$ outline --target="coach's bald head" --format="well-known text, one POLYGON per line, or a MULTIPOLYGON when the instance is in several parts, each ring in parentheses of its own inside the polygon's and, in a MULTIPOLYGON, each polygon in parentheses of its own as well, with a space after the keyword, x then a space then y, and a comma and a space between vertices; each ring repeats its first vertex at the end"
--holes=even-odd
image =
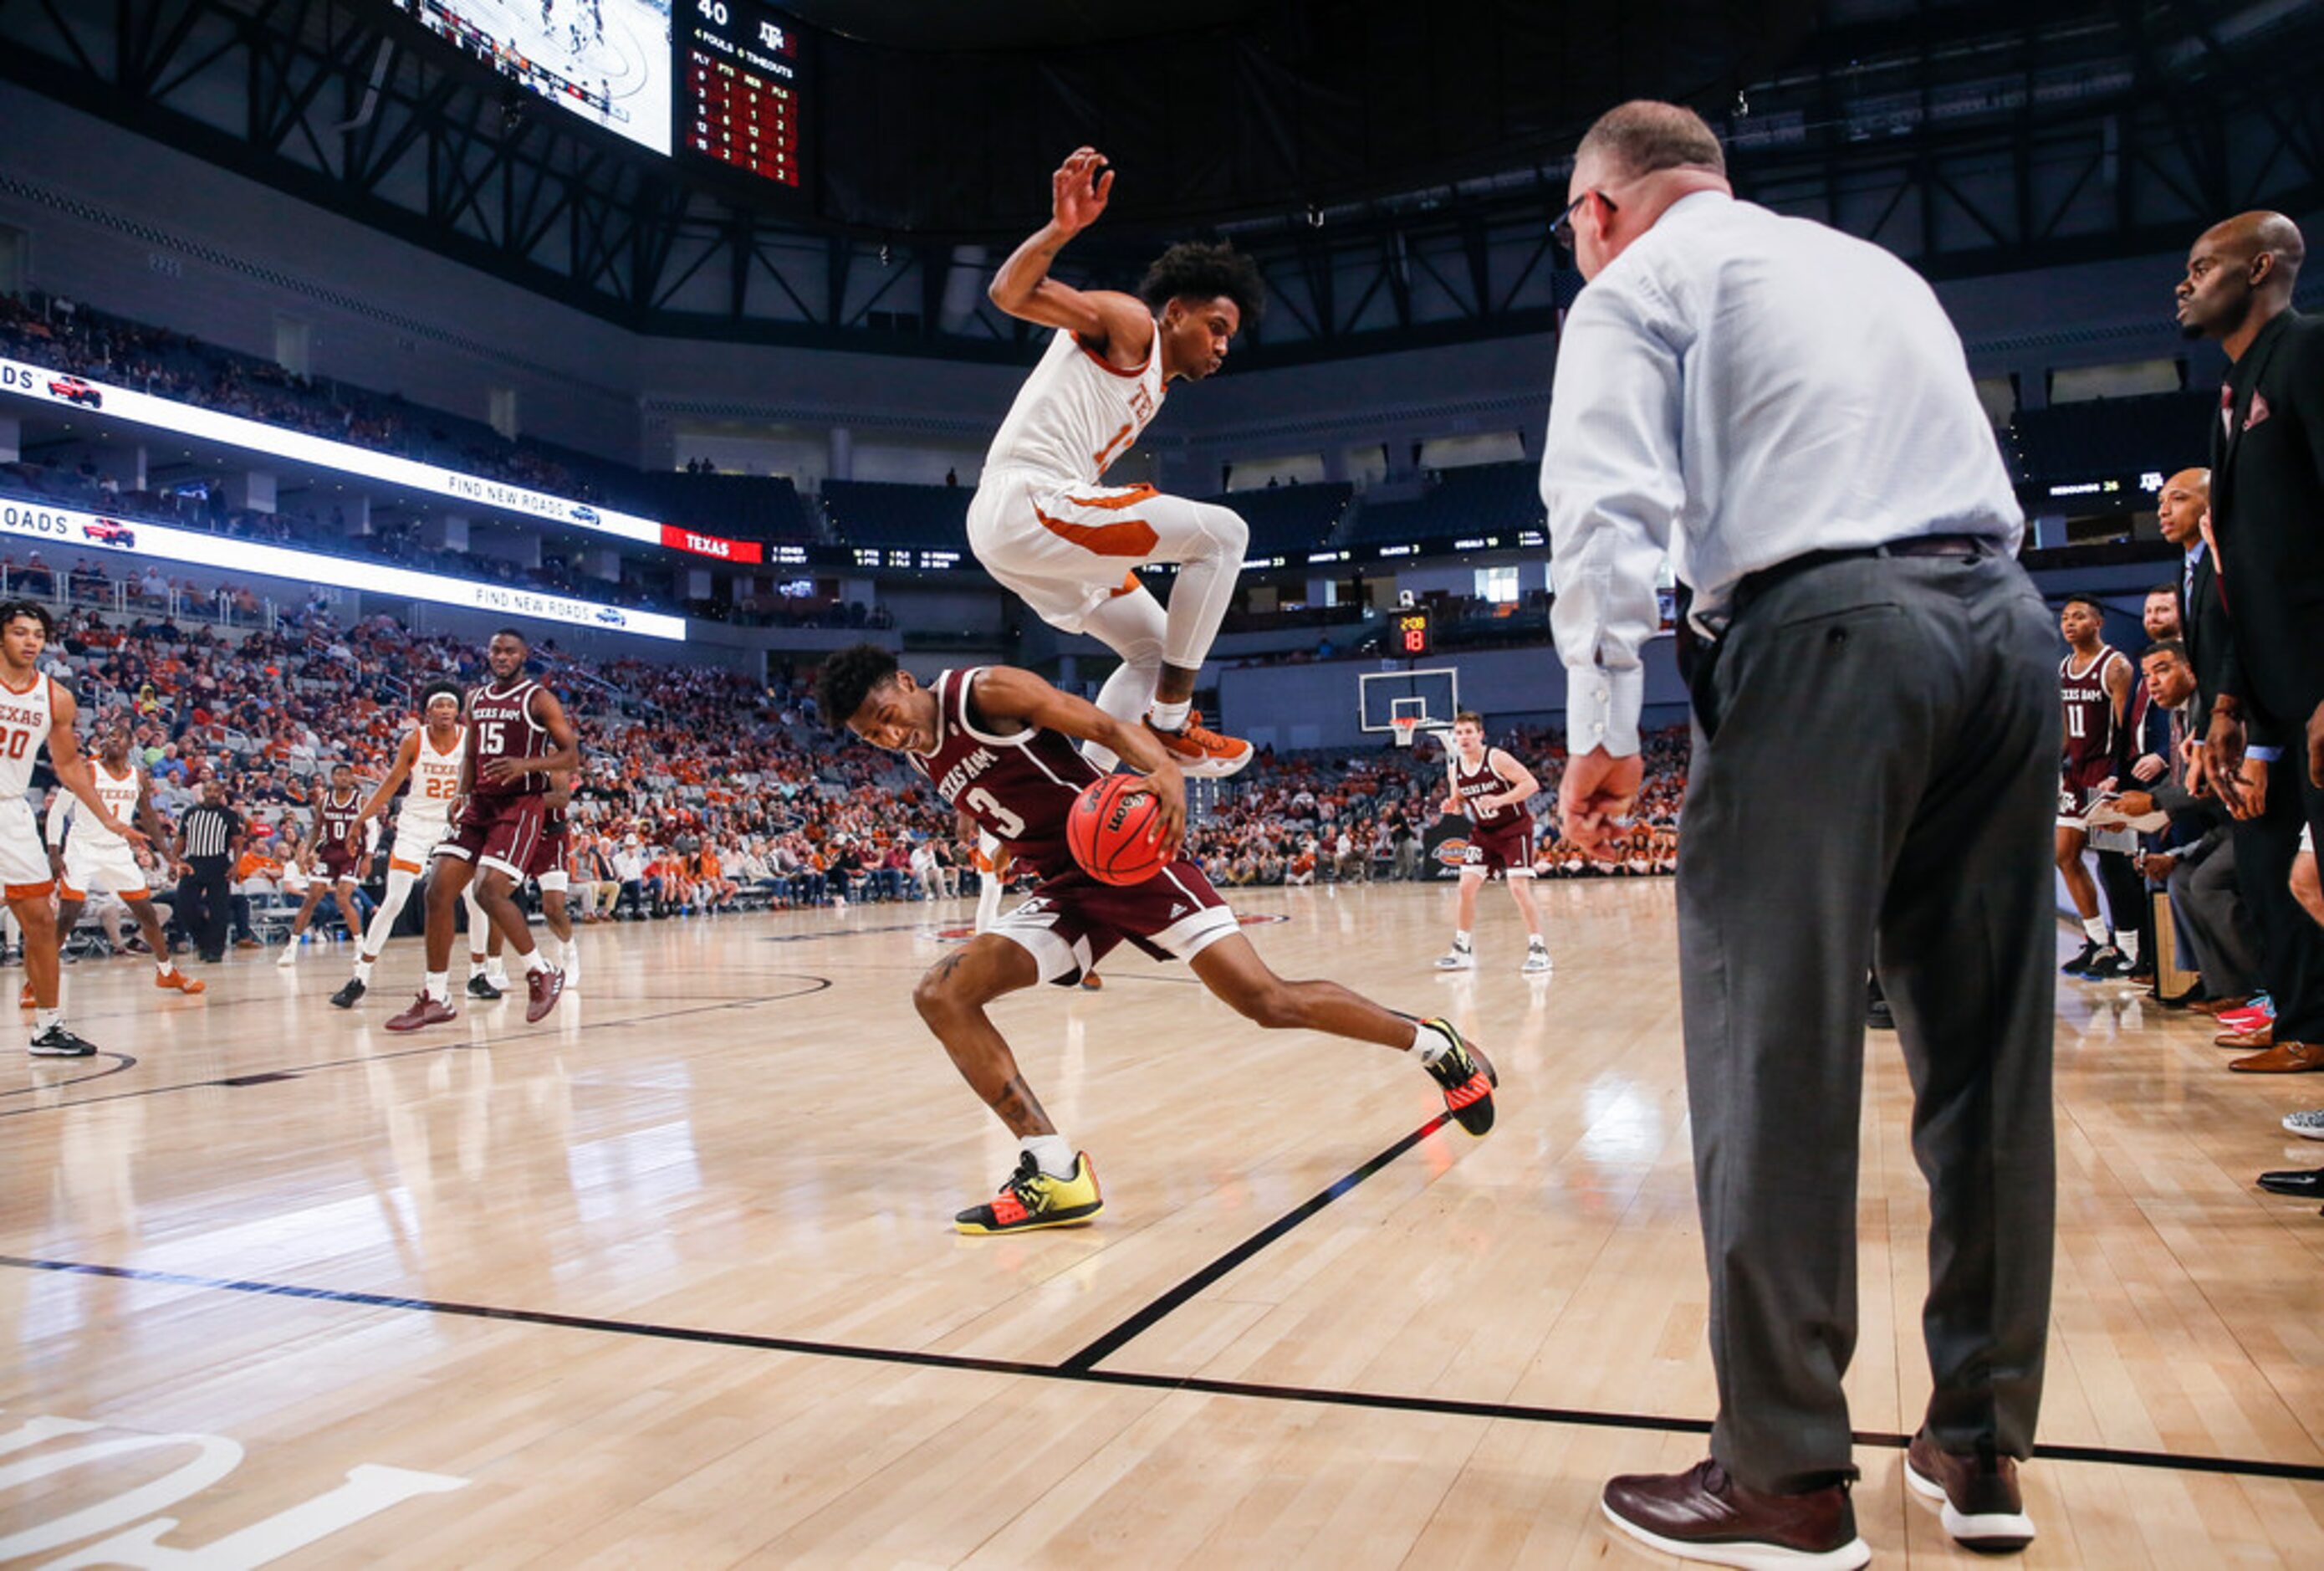
POLYGON ((2176 290, 2179 324, 2189 337, 2218 337, 2236 355, 2257 328, 2290 305, 2298 273, 2304 260, 2304 241, 2297 226, 2284 215, 2270 210, 2240 213, 2207 229, 2190 249, 2187 270, 2176 290))
POLYGON ((2200 467, 2181 470, 2166 478, 2157 498, 2158 523, 2163 537, 2184 550, 2199 538, 2201 520, 2210 502, 2210 470, 2200 467))

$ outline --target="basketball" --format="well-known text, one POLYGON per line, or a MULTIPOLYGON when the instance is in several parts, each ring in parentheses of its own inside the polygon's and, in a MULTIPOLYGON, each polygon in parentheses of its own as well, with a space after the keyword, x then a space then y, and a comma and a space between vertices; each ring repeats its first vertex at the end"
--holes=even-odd
POLYGON ((1120 772, 1089 785, 1079 795, 1067 815, 1067 838, 1072 854, 1080 866, 1097 881, 1116 885, 1138 884, 1152 878, 1167 863, 1157 838, 1162 822, 1161 804, 1142 776, 1120 772))

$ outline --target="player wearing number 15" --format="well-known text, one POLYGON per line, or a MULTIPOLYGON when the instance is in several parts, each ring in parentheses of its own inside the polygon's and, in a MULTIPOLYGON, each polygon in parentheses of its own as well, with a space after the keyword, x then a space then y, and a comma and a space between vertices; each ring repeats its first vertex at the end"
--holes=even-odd
POLYGON ((1004 666, 946 671, 924 685, 879 646, 861 645, 837 653, 823 670, 818 698, 824 713, 866 742, 905 754, 961 817, 963 835, 989 830, 1041 878, 1032 895, 927 973, 915 989, 915 1005, 964 1077, 1021 1143, 1020 1162, 996 1198, 956 1215, 958 1231, 982 1235, 1087 1224, 1102 1209, 1093 1166, 1052 1124, 984 1007, 996 998, 1045 982, 1071 986, 1122 941, 1157 959, 1182 958, 1214 995, 1261 1027, 1317 1030, 1415 1053, 1442 1088, 1450 1115, 1474 1136, 1493 1124, 1494 1069, 1449 1023, 1395 1013, 1331 981, 1285 981, 1268 968, 1198 866, 1178 853, 1186 818, 1183 771, 1150 730, 1056 689, 1034 673, 1004 666), (1104 777, 1073 744, 1105 747, 1143 775, 1161 804, 1167 863, 1150 880, 1120 887, 1097 881, 1077 865, 1068 846, 1067 818, 1084 789, 1104 777))
POLYGON ((40 670, 37 663, 53 630, 48 610, 31 600, 0 602, 0 880, 8 907, 23 929, 24 962, 37 1015, 28 1051, 42 1057, 90 1057, 96 1049, 63 1027, 60 1000, 60 972, 55 913, 51 902, 54 877, 39 827, 26 798, 40 749, 45 743, 60 785, 78 798, 88 823, 133 846, 148 843, 146 835, 121 820, 98 792, 90 765, 77 745, 77 707, 71 695, 40 670))
POLYGON ((449 1003, 448 971, 456 907, 473 878, 478 884, 477 897, 493 926, 524 964, 529 991, 527 1022, 538 1022, 555 1008, 564 979, 536 950, 524 914, 513 901, 545 831, 550 775, 578 771, 582 756, 576 735, 558 698, 524 673, 530 645, 522 633, 512 628, 495 633, 486 651, 491 680, 470 694, 466 705, 467 744, 460 795, 465 802, 452 836, 435 846, 426 920, 427 975, 423 990, 413 1004, 386 1023, 390 1030, 409 1031, 456 1018, 449 1003))

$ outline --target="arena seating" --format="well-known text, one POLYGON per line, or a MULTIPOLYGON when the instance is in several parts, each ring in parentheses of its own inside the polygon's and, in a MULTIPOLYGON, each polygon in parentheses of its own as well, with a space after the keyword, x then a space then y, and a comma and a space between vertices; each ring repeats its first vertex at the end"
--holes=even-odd
POLYGON ((1424 477, 1422 495, 1409 500, 1367 504, 1359 509, 1347 544, 1439 544, 1486 535, 1514 537, 1519 531, 1543 529, 1545 515, 1538 493, 1538 468, 1529 462, 1512 462, 1431 472, 1424 477))
POLYGON ((1353 501, 1354 486, 1344 482, 1298 485, 1245 490, 1207 499, 1235 511, 1250 527, 1250 536, 1246 555, 1251 559, 1281 557, 1295 562, 1310 552, 1325 549, 1353 501))
POLYGON ((851 545, 966 551, 966 511, 973 492, 966 485, 935 485, 826 479, 822 491, 825 511, 840 540, 851 545))
POLYGON ((2108 477, 2132 478, 2148 472, 2168 473, 2209 463, 2208 434, 2218 410, 2215 393, 2176 393, 2065 403, 2018 412, 2009 424, 2005 448, 2016 480, 2024 485, 2071 484, 2108 477))

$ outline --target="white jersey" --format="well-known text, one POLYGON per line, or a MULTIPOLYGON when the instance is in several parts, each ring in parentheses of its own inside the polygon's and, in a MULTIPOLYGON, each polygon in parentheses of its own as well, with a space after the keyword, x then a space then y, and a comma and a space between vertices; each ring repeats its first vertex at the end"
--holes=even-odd
MULTIPOLYGON (((90 761, 97 798, 115 818, 124 824, 133 824, 143 787, 137 765, 131 764, 125 776, 115 777, 101 760, 90 761)), ((123 837, 99 823, 85 811, 74 812, 72 839, 115 846, 126 846, 123 837)), ((60 787, 54 794, 61 802, 76 802, 69 793, 60 787)))
POLYGON ((459 793, 469 734, 465 725, 459 727, 457 738, 449 752, 438 752, 424 725, 419 735, 417 751, 409 782, 409 789, 398 822, 398 834, 417 838, 425 837, 422 827, 430 827, 438 839, 447 825, 450 808, 459 793))
POLYGON ((21 692, 0 682, 0 800, 22 799, 28 792, 35 762, 51 733, 54 710, 52 679, 42 674, 36 676, 31 688, 21 692))
POLYGON ((1082 344, 1071 329, 1060 329, 1020 391, 986 455, 985 474, 1001 470, 1030 471, 1068 485, 1094 485, 1110 465, 1130 448, 1158 410, 1165 396, 1157 330, 1143 365, 1121 371, 1082 344))

